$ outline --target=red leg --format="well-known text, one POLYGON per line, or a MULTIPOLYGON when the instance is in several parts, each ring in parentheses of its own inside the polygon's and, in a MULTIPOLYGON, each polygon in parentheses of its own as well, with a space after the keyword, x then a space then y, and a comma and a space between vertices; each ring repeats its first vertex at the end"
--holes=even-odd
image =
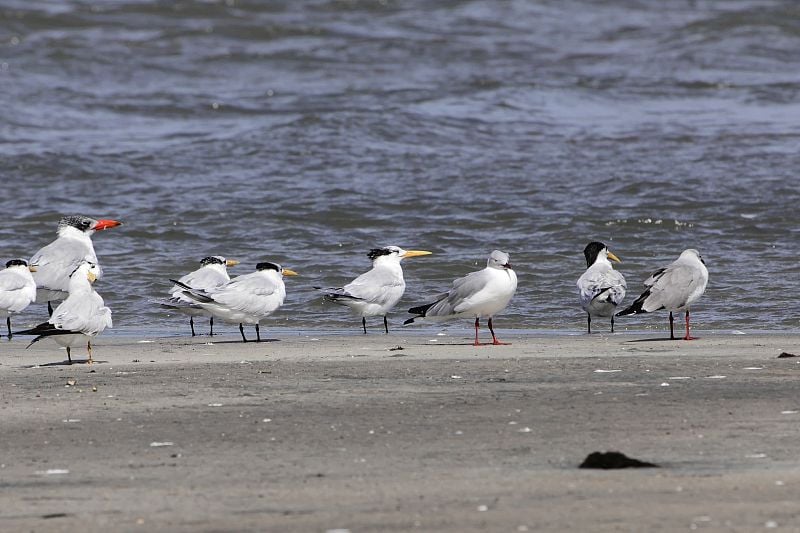
POLYGON ((697 339, 696 337, 692 337, 690 334, 689 309, 686 310, 685 318, 686 336, 685 334, 684 340, 693 340, 697 339))
POLYGON ((479 327, 479 318, 476 317, 474 325, 475 327, 475 337, 474 346, 480 346, 481 344, 479 341, 479 335, 478 337, 479 327))
POLYGON ((494 345, 509 345, 512 343, 508 343, 502 342, 497 339, 493 330, 492 322, 492 318, 491 317, 488 321, 488 326, 492 335, 494 345))

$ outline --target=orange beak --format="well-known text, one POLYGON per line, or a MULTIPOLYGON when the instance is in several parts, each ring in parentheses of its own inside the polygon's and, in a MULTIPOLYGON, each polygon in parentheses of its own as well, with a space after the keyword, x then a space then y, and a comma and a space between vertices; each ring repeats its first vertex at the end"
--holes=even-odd
POLYGON ((114 220, 108 219, 100 219, 97 223, 93 229, 96 231, 99 231, 115 227, 122 225, 122 222, 114 220))

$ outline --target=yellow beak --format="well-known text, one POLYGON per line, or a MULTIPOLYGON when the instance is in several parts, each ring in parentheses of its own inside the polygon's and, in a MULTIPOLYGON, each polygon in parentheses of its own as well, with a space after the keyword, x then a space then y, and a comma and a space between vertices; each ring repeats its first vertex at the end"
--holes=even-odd
POLYGON ((37 267, 33 265, 29 266, 29 271, 31 272, 35 272, 37 271, 37 267))
POLYGON ((97 276, 92 272, 87 272, 87 277, 90 282, 91 283, 95 282, 97 278, 97 276))
POLYGON ((608 259, 621 263, 621 260, 614 254, 610 251, 608 251, 607 255, 608 259))
POLYGON ((284 268, 283 271, 283 276, 297 276, 300 275, 296 272, 290 269, 284 268))
POLYGON ((408 258, 422 256, 426 255, 430 255, 433 253, 429 251, 412 250, 408 250, 402 257, 403 258, 408 258))
POLYGON ((227 259, 225 264, 226 264, 227 267, 232 267, 237 265, 241 262, 240 261, 233 259, 227 259))

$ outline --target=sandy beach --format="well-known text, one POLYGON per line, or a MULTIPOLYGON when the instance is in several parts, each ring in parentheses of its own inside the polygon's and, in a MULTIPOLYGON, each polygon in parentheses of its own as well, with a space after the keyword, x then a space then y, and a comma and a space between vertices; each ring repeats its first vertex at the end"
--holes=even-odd
MULTIPOLYGON (((783 352, 800 353, 799 335, 702 335, 694 342, 666 341, 654 334, 551 336, 500 334, 511 346, 470 347, 469 334, 442 337, 420 334, 295 336, 242 345, 234 336, 142 340, 106 337, 97 339, 94 365, 64 365, 65 352, 46 340, 27 349, 25 340, 2 341, 2 454, 0 458, 0 529, 4 531, 462 531, 596 531, 761 530, 800 531, 800 467, 797 460, 800 358, 777 358, 783 352), (614 449, 662 468, 614 470, 577 469, 587 453, 614 449)), ((85 360, 85 351, 75 349, 73 359, 85 360)))

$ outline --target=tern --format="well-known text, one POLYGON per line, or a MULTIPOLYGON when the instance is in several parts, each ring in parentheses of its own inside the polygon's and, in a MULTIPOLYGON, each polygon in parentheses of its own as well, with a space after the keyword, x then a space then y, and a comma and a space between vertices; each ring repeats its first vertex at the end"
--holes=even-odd
POLYGON ((485 269, 471 273, 455 280, 449 292, 432 303, 411 308, 408 312, 419 315, 405 321, 404 324, 409 324, 420 318, 433 319, 445 319, 457 317, 475 317, 475 346, 481 346, 478 335, 479 329, 479 318, 488 317, 488 326, 491 333, 494 345, 508 344, 499 341, 493 331, 492 317, 507 307, 517 288, 517 277, 509 261, 509 254, 495 249, 490 255, 485 269))
POLYGON ((37 286, 37 303, 48 302, 48 312, 52 314, 52 301, 63 300, 67 296, 71 273, 85 260, 98 266, 97 277, 102 277, 102 271, 99 266, 91 238, 94 233, 121 225, 119 221, 107 219, 98 220, 82 215, 64 216, 58 224, 57 237, 54 241, 42 248, 33 255, 29 263, 36 266, 37 270, 34 276, 37 286))
POLYGON ((68 296, 53 312, 49 320, 31 329, 17 332, 18 335, 37 335, 29 346, 45 337, 51 337, 60 345, 66 347, 69 363, 72 364, 71 347, 80 346, 83 342, 87 343, 88 358, 87 363, 93 364, 91 339, 112 326, 111 310, 105 306, 103 299, 93 288, 92 283, 98 278, 99 265, 84 260, 72 273, 69 278, 68 296))
POLYGON ((270 262, 262 262, 257 264, 255 272, 235 277, 225 284, 213 288, 203 289, 192 287, 177 280, 170 280, 180 287, 184 288, 183 294, 211 313, 215 317, 229 323, 238 323, 243 342, 247 342, 244 332, 243 324, 254 324, 258 343, 260 340, 259 322, 274 312, 283 304, 286 294, 283 276, 294 276, 298 275, 295 271, 281 267, 281 265, 270 262))
POLYGON ((0 317, 5 316, 9 341, 12 337, 11 326, 11 315, 22 311, 35 301, 36 293, 36 285, 31 272, 36 271, 35 267, 29 265, 25 260, 19 259, 8 260, 5 270, 0 271, 0 317))
POLYGON ((708 272, 704 260, 696 249, 688 249, 683 251, 677 260, 665 267, 656 270, 644 283, 646 289, 633 303, 630 307, 620 312, 615 316, 621 316, 663 310, 669 311, 670 331, 670 338, 674 340, 674 323, 673 312, 685 310, 685 324, 686 332, 683 340, 693 340, 690 334, 690 316, 689 307, 702 296, 705 291, 708 280, 708 272))
POLYGON ((604 243, 595 241, 588 244, 584 250, 587 265, 587 269, 577 282, 581 306, 587 314, 588 331, 591 335, 591 326, 592 316, 601 317, 611 317, 611 332, 614 333, 614 313, 625 297, 626 291, 626 283, 622 274, 614 270, 609 259, 621 263, 620 259, 608 249, 604 243))
POLYGON ((403 259, 427 255, 431 255, 430 251, 412 250, 405 250, 397 246, 388 246, 370 250, 366 256, 372 261, 373 268, 358 277, 343 287, 322 289, 326 291, 325 298, 335 303, 349 307, 362 319, 362 327, 365 335, 367 333, 366 324, 366 317, 377 316, 382 316, 385 330, 388 335, 387 314, 398 302, 404 293, 406 286, 401 265, 403 259))
MULTIPOLYGON (((203 290, 214 288, 231 281, 226 268, 236 266, 240 261, 219 256, 207 256, 200 261, 201 267, 181 277, 178 281, 185 286, 203 290)), ((194 328, 193 317, 198 316, 210 316, 210 330, 209 335, 213 337, 213 315, 207 310, 199 306, 194 300, 183 294, 185 288, 175 285, 170 290, 171 296, 169 300, 160 302, 163 307, 175 310, 190 316, 190 325, 192 337, 196 336, 194 328)))

